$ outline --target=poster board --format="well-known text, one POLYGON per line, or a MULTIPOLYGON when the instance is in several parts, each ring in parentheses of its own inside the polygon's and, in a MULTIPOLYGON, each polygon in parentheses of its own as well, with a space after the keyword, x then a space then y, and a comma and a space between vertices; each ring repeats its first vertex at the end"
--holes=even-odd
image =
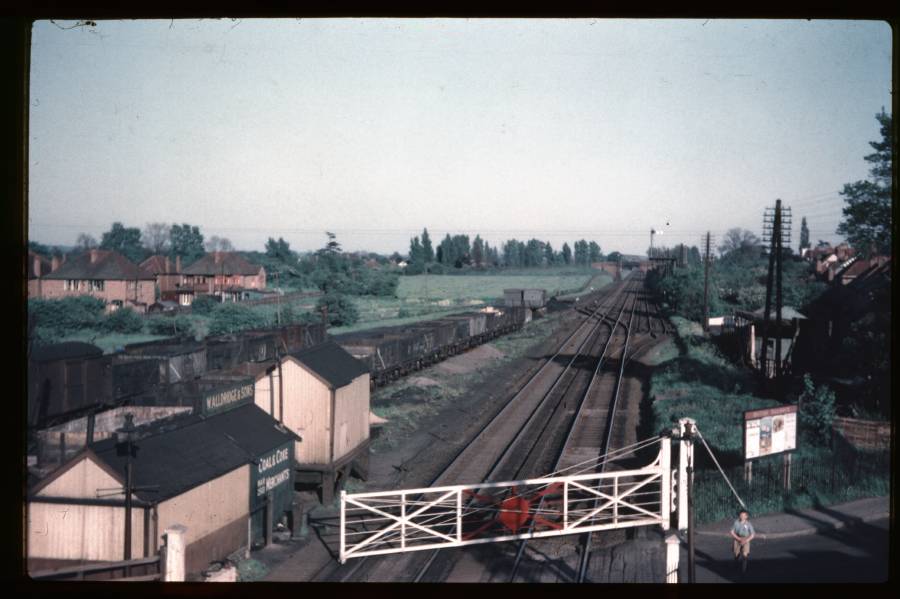
POLYGON ((797 444, 798 405, 787 405, 778 407, 744 412, 744 431, 743 438, 744 460, 752 460, 772 455, 795 451, 797 444))

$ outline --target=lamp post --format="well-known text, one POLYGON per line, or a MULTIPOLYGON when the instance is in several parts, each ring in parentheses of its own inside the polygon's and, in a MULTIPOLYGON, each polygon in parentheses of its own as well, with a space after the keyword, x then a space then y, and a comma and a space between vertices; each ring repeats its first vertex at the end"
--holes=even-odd
POLYGON ((136 429, 133 422, 133 414, 128 413, 124 415, 125 423, 123 427, 116 432, 117 438, 117 450, 120 456, 123 450, 126 456, 125 506, 125 517, 124 560, 127 561, 131 559, 131 546, 132 524, 131 518, 132 506, 133 483, 132 472, 132 464, 131 459, 133 455, 134 446, 134 442, 136 438, 136 429))

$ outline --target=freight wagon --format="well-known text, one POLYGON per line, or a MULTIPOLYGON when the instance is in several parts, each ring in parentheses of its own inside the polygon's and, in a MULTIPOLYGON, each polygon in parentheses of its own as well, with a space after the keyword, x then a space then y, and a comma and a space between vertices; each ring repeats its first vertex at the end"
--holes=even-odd
POLYGON ((519 329, 524 323, 527 309, 515 308, 493 309, 447 316, 442 318, 406 325, 379 328, 333 336, 334 340, 354 357, 366 364, 371 374, 371 384, 373 388, 387 383, 409 373, 440 361, 506 333, 519 329))

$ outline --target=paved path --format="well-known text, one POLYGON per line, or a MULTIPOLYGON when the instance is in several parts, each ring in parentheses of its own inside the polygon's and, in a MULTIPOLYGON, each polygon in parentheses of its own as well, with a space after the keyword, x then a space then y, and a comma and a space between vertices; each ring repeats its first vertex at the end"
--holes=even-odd
MULTIPOLYGON (((889 514, 889 497, 859 500, 835 506, 768 515, 751 518, 758 536, 752 543, 748 574, 743 577, 735 566, 728 532, 733 520, 700 526, 695 537, 697 582, 799 582, 885 582, 888 574, 889 514)), ((680 580, 687 580, 687 547, 682 543, 680 567, 680 580)))

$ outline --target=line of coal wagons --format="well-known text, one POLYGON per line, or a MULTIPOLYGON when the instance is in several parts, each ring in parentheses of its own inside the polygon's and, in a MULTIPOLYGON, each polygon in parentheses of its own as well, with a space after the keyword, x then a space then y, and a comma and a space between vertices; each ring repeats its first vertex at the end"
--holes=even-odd
POLYGON ((520 329, 530 317, 530 309, 521 306, 498 309, 494 308, 452 315, 432 320, 397 326, 377 328, 353 333, 336 335, 332 338, 355 358, 364 362, 369 368, 372 388, 386 384, 409 373, 435 363, 504 334, 520 329))

